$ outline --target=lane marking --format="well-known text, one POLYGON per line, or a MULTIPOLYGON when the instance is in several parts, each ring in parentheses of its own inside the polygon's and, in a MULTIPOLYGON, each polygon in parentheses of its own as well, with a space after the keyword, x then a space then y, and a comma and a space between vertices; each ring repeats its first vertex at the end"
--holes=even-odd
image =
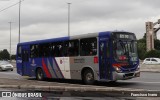
POLYGON ((151 82, 139 81, 118 81, 124 83, 126 82, 131 83, 143 83, 154 84, 155 83, 156 84, 160 83, 160 82, 151 82))

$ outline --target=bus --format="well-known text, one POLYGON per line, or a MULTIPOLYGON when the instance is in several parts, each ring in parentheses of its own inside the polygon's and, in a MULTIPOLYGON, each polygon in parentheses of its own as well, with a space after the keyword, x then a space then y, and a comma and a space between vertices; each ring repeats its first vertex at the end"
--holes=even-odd
POLYGON ((92 33, 72 36, 66 37, 55 38, 21 43, 17 44, 16 61, 17 69, 17 73, 23 76, 35 77, 38 80, 42 80, 51 78, 56 79, 56 78, 61 79, 67 79, 82 80, 86 84, 92 84, 96 81, 113 81, 131 79, 131 78, 140 77, 140 73, 139 60, 137 53, 137 43, 135 34, 130 32, 116 31, 105 31, 107 32, 92 33))

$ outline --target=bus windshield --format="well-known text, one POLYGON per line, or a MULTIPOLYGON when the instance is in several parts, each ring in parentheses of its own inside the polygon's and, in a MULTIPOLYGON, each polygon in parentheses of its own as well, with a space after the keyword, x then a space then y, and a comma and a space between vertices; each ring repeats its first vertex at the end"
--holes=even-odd
POLYGON ((114 44, 114 57, 116 61, 120 62, 124 62, 129 63, 131 60, 133 62, 138 60, 137 55, 137 42, 133 40, 131 41, 127 40, 129 41, 125 40, 127 41, 118 40, 113 42, 114 44))

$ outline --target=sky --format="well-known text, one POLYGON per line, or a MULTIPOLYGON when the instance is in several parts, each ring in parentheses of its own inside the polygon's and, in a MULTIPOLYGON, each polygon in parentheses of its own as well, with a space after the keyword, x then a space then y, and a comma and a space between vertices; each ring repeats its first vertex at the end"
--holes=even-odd
MULTIPOLYGON (((71 3, 70 8, 70 35, 77 35, 82 34, 99 32, 108 31, 127 31, 135 33, 138 39, 142 38, 146 31, 145 26, 145 22, 151 21, 152 22, 156 22, 160 17, 160 0, 103 0, 23 0, 21 3, 21 42, 25 42, 30 41, 46 39, 68 36, 68 4, 66 3, 71 3)), ((0 0, 0 50, 7 49, 9 52, 10 42, 10 26, 9 22, 12 22, 11 27, 11 53, 14 54, 16 53, 16 46, 18 42, 19 26, 19 5, 14 5, 20 1, 18 0, 0 0), (9 8, 3 11, 1 11, 6 8, 9 8), (13 5, 16 6, 9 7, 13 5)), ((158 37, 160 40, 160 32, 158 32, 158 37)), ((159 25, 154 26, 159 28, 159 25)))

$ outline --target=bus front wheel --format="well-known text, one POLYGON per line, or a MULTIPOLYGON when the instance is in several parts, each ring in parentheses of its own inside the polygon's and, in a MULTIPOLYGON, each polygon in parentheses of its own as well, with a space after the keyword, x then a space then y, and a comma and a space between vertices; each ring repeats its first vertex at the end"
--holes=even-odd
POLYGON ((94 84, 95 80, 94 79, 94 75, 92 70, 90 69, 88 69, 84 71, 83 76, 83 81, 85 84, 90 85, 94 84))
POLYGON ((41 81, 44 80, 44 76, 43 71, 41 68, 38 68, 36 72, 36 79, 41 81))

